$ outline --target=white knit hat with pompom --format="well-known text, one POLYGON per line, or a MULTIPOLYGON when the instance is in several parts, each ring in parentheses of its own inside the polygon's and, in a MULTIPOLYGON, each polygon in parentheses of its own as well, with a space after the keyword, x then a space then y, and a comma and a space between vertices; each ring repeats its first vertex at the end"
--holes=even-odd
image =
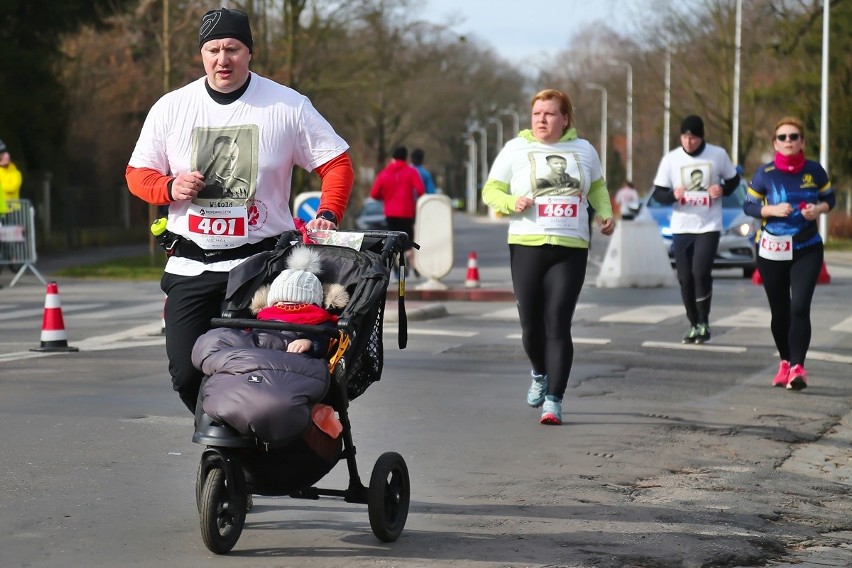
POLYGON ((266 303, 269 307, 279 302, 323 305, 323 287, 317 275, 321 273, 321 268, 319 254, 309 248, 300 246, 294 248, 287 260, 288 268, 282 271, 271 283, 266 303))

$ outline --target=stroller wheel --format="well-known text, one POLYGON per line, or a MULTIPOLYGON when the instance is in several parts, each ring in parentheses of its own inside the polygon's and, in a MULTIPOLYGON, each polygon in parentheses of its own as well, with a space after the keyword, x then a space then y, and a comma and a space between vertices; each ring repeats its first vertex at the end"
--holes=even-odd
POLYGON ((215 554, 223 554, 228 552, 234 547, 240 536, 245 522, 246 509, 245 496, 239 496, 236 500, 232 500, 226 481, 225 471, 219 467, 211 467, 205 477, 200 496, 200 523, 202 538, 208 549, 215 554))
POLYGON ((408 469, 402 456, 394 452, 386 452, 379 457, 373 469, 368 490, 368 510, 371 528, 376 537, 383 542, 392 542, 397 540, 403 530, 408 514, 410 498, 410 483, 408 469))

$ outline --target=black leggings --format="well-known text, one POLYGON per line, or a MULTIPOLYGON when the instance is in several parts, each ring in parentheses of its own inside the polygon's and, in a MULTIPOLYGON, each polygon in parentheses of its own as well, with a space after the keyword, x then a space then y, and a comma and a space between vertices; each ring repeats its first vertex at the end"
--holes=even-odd
POLYGON ((757 264, 771 310, 771 330, 775 344, 782 360, 788 360, 791 365, 804 364, 811 338, 810 306, 824 259, 823 243, 794 251, 792 261, 774 261, 758 257, 757 264))
POLYGON ((694 326, 700 323, 709 324, 709 317, 712 294, 712 269, 720 238, 720 232, 711 232, 698 234, 673 234, 673 250, 676 266, 677 275, 680 286, 682 299, 688 320, 694 326))
POLYGON ((512 244, 510 248, 510 260, 513 285, 519 312, 523 347, 530 361, 534 373, 548 375, 548 393, 561 399, 566 389, 573 361, 573 347, 571 331, 572 319, 585 278, 588 255, 588 249, 550 245, 526 246, 512 244))
POLYGON ((161 280, 161 288, 167 295, 164 312, 166 339, 166 350, 173 387, 189 410, 194 414, 203 373, 195 368, 191 360, 191 355, 196 339, 210 329, 210 320, 215 317, 221 317, 229 273, 207 271, 197 276, 180 276, 165 272, 161 280))

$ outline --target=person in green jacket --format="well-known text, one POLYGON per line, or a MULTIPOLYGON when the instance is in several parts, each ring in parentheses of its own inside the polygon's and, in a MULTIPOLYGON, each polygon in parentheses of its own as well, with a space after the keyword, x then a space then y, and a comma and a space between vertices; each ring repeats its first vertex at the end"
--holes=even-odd
POLYGON ((579 138, 573 126, 573 106, 567 94, 554 89, 546 89, 536 94, 531 101, 531 128, 520 132, 517 137, 507 142, 494 161, 482 191, 483 202, 497 212, 509 216, 508 238, 512 279, 519 312, 523 346, 532 366, 532 381, 526 401, 532 407, 542 407, 541 424, 561 425, 561 407, 573 361, 572 320, 585 277, 592 223, 589 217, 589 204, 595 209, 597 226, 604 235, 611 235, 615 227, 611 204, 598 153, 588 141, 579 138), (556 188, 550 188, 541 196, 535 181, 549 174, 557 158, 565 162, 564 175, 578 181, 556 188))

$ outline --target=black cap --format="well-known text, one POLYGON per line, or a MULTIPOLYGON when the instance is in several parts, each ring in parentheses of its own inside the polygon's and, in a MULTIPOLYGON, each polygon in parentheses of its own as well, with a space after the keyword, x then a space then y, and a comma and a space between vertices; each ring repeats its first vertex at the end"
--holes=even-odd
POLYGON ((704 124, 702 119, 696 115, 691 115, 683 119, 680 129, 680 134, 689 134, 704 139, 704 124))
POLYGON ((0 153, 4 153, 7 152, 7 148, 5 144, 1 139, 0 142, 0 153))
POLYGON ((202 18, 199 33, 199 49, 208 41, 215 39, 234 38, 246 45, 251 53, 253 46, 252 33, 247 14, 241 11, 224 8, 209 10, 202 18))
POLYGON ((398 160, 406 160, 408 155, 407 147, 401 146, 394 149, 392 154, 392 158, 398 160))

